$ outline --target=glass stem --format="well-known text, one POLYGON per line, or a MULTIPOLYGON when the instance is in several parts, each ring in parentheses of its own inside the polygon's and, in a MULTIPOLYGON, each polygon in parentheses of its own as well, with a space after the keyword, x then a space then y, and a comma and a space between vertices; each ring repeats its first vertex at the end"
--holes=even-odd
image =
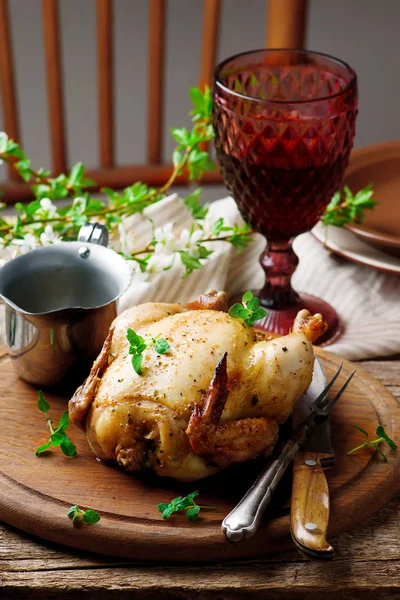
POLYGON ((277 310, 289 307, 299 301, 299 296, 293 289, 291 285, 291 278, 298 264, 299 260, 292 247, 293 239, 276 242, 274 241, 268 242, 266 249, 260 258, 261 265, 264 270, 266 278, 265 284, 259 295, 261 304, 264 307, 277 310))

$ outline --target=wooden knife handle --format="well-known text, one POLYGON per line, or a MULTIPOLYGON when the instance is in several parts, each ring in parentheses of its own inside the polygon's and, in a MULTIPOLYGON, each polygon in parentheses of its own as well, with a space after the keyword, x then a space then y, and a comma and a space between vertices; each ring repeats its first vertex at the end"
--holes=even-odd
POLYGON ((291 534, 298 551, 314 559, 332 559, 335 551, 326 539, 329 520, 329 490, 324 471, 321 465, 321 459, 331 459, 333 455, 309 452, 299 452, 294 460, 293 483, 291 501, 291 534))

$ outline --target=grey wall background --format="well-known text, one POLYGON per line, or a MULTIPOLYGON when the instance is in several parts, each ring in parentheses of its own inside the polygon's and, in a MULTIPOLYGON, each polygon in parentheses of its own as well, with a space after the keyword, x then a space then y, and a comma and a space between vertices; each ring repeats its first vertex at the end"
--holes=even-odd
MULTIPOLYGON (((400 137, 400 0, 311 0, 306 47, 342 58, 354 67, 359 76, 360 108, 356 141, 356 147, 400 137)), ((62 47, 64 67, 69 158, 71 162, 82 160, 88 168, 96 166, 97 154, 96 41, 95 0, 61 0, 62 47)), ((119 165, 144 161, 146 133, 147 45, 148 0, 114 0, 115 12, 116 110, 116 158, 119 165)), ((41 10, 41 0, 10 0, 10 5, 23 145, 36 166, 48 166, 50 162, 48 135, 41 10)), ((166 129, 164 155, 167 160, 174 145, 168 134, 168 127, 184 125, 189 107, 188 88, 198 82, 203 2, 199 0, 168 0, 165 121, 166 129)), ((223 0, 219 59, 244 50, 263 47, 266 12, 265 0, 223 0)), ((5 169, 0 169, 0 179, 5 178, 5 169)), ((2 119, 0 111, 0 130, 2 130, 2 119)))

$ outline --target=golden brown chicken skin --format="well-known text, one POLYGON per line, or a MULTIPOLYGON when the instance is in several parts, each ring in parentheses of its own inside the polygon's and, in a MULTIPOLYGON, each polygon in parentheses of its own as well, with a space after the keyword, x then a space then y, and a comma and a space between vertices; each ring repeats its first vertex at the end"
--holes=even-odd
POLYGON ((115 319, 103 348, 87 380, 76 392, 69 405, 71 420, 84 428, 92 450, 101 460, 115 460, 129 471, 152 468, 159 475, 187 481, 203 478, 231 464, 270 453, 277 441, 279 425, 285 421, 292 412, 295 402, 304 394, 311 382, 314 358, 311 340, 324 331, 325 325, 320 315, 311 316, 303 311, 296 320, 291 335, 267 341, 240 319, 232 317, 225 312, 227 303, 224 293, 211 293, 188 305, 153 303, 142 304, 127 310, 115 319), (126 336, 128 327, 146 339, 164 337, 171 347, 167 354, 157 354, 153 346, 144 350, 141 376, 133 369, 126 336))

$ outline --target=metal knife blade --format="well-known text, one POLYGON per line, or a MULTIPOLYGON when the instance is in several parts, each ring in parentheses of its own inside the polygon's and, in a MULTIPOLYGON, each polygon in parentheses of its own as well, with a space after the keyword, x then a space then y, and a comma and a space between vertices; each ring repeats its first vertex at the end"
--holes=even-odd
MULTIPOLYGON (((329 489, 323 469, 332 466, 334 462, 334 453, 331 441, 331 427, 329 415, 324 420, 316 425, 301 451, 297 455, 294 460, 292 495, 291 504, 291 532, 294 543, 300 552, 316 559, 331 559, 334 554, 334 548, 325 540, 329 521, 329 489)), ((292 423, 294 428, 310 414, 312 403, 326 385, 326 377, 321 363, 316 356, 312 383, 308 391, 296 405, 292 418, 292 423)))

